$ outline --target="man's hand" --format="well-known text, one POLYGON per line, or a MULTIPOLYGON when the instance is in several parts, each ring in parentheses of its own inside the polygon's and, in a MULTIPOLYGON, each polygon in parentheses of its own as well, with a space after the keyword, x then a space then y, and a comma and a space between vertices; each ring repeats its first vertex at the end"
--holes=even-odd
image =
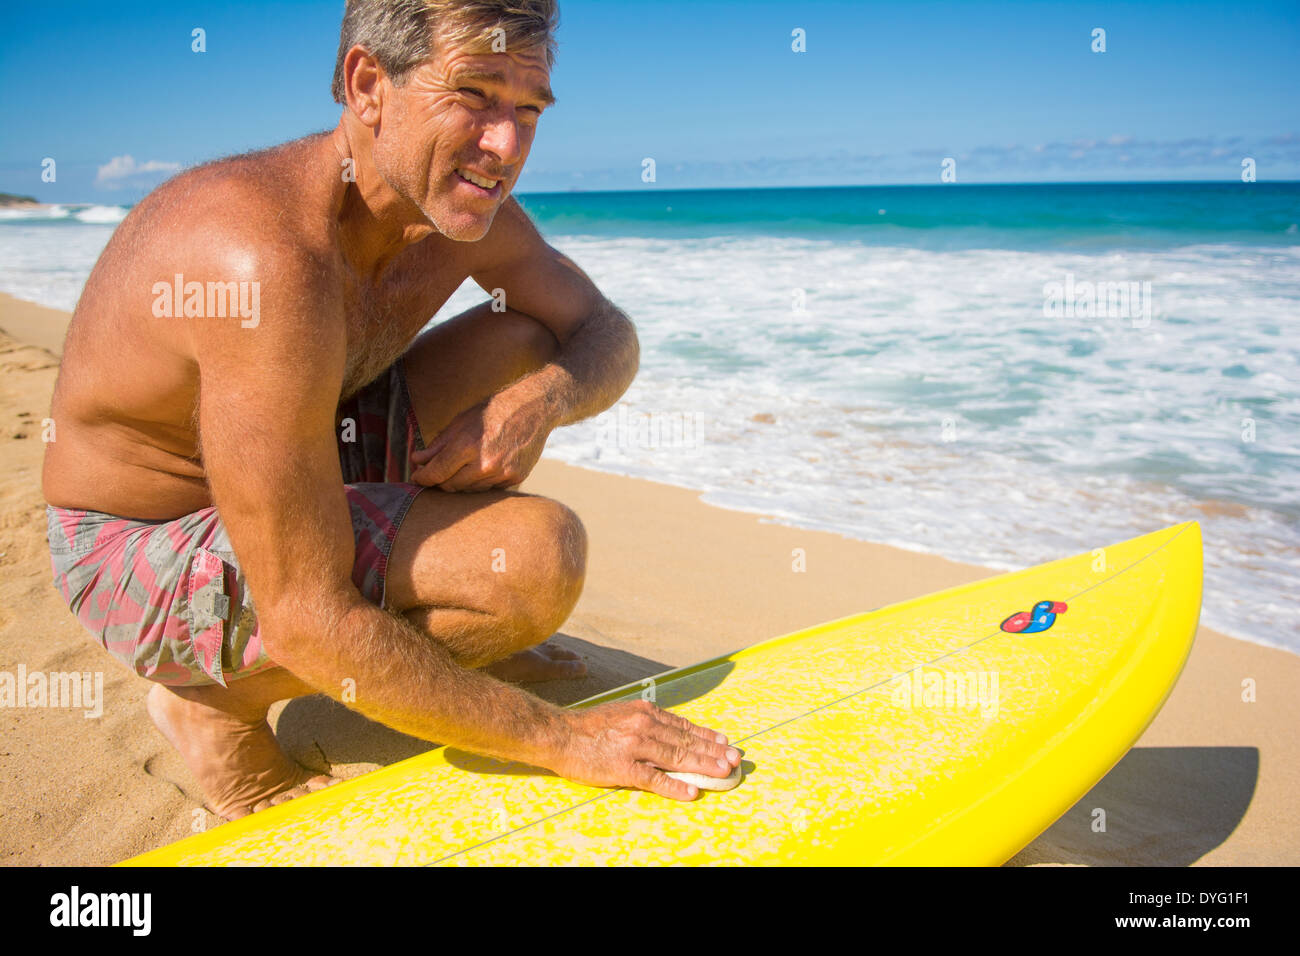
POLYGON ((411 453, 411 463, 417 466, 410 479, 419 484, 451 492, 474 492, 515 487, 525 479, 535 466, 555 425, 548 415, 544 403, 521 390, 511 387, 498 392, 485 401, 459 414, 426 448, 411 453))
POLYGON ((595 786, 639 788, 672 799, 687 801, 694 799, 698 788, 668 776, 664 770, 696 773, 726 778, 740 762, 740 752, 727 744, 727 737, 659 708, 645 700, 611 702, 584 710, 571 711, 570 733, 557 762, 548 768, 570 780, 595 786))

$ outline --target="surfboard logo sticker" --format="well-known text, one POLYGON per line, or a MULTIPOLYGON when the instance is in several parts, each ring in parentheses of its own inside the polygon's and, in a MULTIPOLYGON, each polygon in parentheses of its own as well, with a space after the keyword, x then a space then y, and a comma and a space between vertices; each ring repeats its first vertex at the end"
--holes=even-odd
POLYGON ((1058 615, 1068 610, 1067 604, 1063 602, 1044 600, 1034 605, 1032 611, 1019 611, 1004 619, 1000 626, 1003 632, 1025 634, 1042 632, 1051 628, 1055 622, 1058 615))

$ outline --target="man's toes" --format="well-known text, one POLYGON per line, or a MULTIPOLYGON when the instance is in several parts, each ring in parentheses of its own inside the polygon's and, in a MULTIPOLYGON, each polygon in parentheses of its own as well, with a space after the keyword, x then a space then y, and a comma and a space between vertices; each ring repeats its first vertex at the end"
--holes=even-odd
POLYGON ((320 774, 309 779, 305 784, 309 789, 310 792, 315 792, 341 782, 341 779, 332 776, 328 774, 320 774))
POLYGON ((226 807, 219 810, 209 806, 207 809, 223 823, 232 821, 248 815, 253 812, 253 808, 237 806, 226 807))
POLYGON ((253 810, 256 812, 284 803, 299 796, 305 795, 308 791, 304 785, 300 785, 280 792, 268 798, 263 799, 253 806, 253 810))
POLYGON ((254 807, 254 811, 260 810, 270 806, 275 806, 304 795, 322 790, 341 781, 327 774, 320 774, 258 802, 254 807))

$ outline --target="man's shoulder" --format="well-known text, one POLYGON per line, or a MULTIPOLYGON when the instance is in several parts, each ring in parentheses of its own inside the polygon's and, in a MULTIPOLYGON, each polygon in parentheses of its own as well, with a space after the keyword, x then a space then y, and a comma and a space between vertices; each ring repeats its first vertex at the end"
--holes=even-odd
POLYGON ((160 186, 135 208, 131 221, 123 223, 138 241, 132 246, 153 245, 156 254, 181 264, 188 259, 195 270, 282 272, 303 271, 305 276, 325 272, 336 257, 328 222, 328 195, 311 166, 313 160, 312 137, 266 149, 222 158, 188 169, 160 186))
POLYGON ((299 140, 273 149, 226 158, 189 169, 153 192, 133 229, 141 242, 127 241, 136 260, 146 262, 149 282, 132 286, 149 290, 149 312, 154 316, 194 319, 183 324, 186 351, 200 363, 291 348, 300 353, 311 342, 331 355, 342 350, 346 334, 341 288, 340 260, 329 225, 319 166, 321 159, 299 140))

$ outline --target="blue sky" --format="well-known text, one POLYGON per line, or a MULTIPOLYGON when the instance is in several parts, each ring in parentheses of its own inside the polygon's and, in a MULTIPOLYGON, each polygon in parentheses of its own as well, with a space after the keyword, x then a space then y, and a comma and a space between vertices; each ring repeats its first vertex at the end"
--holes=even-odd
MULTIPOLYGON (((544 118, 518 191, 639 188, 642 158, 657 160, 657 189, 937 182, 944 157, 956 159, 958 182, 1238 179, 1243 156, 1256 159, 1259 180, 1300 179, 1300 3, 829 2, 562 0, 559 55, 551 83, 560 101, 544 118), (1093 28, 1106 30, 1106 53, 1091 51, 1093 28), (791 51, 793 29, 806 31, 807 52, 791 51)), ((328 94, 343 2, 47 2, 26 9, 6 2, 0 15, 0 189, 52 201, 133 202, 177 168, 333 127, 339 110, 328 94), (57 160, 57 182, 42 183, 39 165, 46 156, 57 160), (193 27, 206 29, 207 53, 190 52, 193 27)))

